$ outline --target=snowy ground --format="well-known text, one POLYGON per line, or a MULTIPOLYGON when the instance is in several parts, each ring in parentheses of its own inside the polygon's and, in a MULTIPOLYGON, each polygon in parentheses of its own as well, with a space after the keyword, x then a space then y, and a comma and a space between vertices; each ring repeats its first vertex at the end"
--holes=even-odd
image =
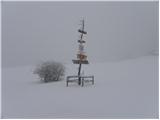
MULTIPOLYGON (((66 81, 64 80, 59 82, 43 83, 40 82, 36 75, 32 74, 34 67, 26 67, 8 68, 4 68, 2 72, 2 117, 5 118, 158 118, 158 56, 143 56, 145 57, 138 58, 122 61, 117 62, 95 63, 85 67, 85 73, 91 75, 95 75, 95 85, 87 85, 83 87, 83 88, 74 84, 70 85, 70 87, 66 87, 66 81)), ((66 75, 73 75, 77 69, 77 65, 67 65, 66 71, 67 71, 66 75)))

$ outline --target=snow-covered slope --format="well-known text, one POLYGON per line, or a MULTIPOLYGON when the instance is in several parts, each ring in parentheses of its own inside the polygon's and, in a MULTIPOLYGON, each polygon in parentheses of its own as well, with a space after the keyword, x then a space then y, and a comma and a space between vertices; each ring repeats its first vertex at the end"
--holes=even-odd
MULTIPOLYGON (((4 68, 2 70, 2 117, 5 118, 158 118, 158 56, 144 56, 144 57, 122 61, 116 62, 96 63, 92 63, 87 66, 83 66, 86 75, 95 75, 95 85, 86 85, 82 88, 74 83, 68 87, 66 87, 66 82, 65 80, 57 82, 45 83, 40 82, 37 76, 33 74, 34 67, 30 67, 4 68)), ((66 75, 73 75, 77 70, 78 66, 70 64, 72 65, 66 65, 66 75)))

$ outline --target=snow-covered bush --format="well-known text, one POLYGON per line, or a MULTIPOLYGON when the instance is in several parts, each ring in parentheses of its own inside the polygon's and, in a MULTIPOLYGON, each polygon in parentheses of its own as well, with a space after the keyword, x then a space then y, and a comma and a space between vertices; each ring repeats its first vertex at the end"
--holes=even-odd
POLYGON ((55 81, 62 80, 60 79, 64 76, 65 68, 63 64, 58 62, 44 62, 35 69, 34 74, 38 74, 38 76, 42 79, 40 80, 44 80, 44 82, 55 81))

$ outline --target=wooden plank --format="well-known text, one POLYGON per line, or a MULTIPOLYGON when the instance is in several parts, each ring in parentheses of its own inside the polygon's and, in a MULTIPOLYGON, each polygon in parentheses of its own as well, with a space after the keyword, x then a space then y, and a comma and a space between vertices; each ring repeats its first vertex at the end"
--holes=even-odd
POLYGON ((88 60, 82 60, 84 61, 76 60, 72 60, 74 64, 81 64, 79 63, 84 64, 89 64, 88 60))
POLYGON ((92 78, 93 80, 94 76, 79 76, 82 78, 92 78))
POLYGON ((71 75, 73 76, 67 76, 68 80, 70 78, 78 78, 80 76, 76 75, 71 75))
POLYGON ((85 61, 87 58, 87 56, 83 54, 77 54, 77 58, 83 60, 81 61, 85 61))
POLYGON ((78 40, 79 43, 85 43, 85 41, 83 40, 78 40))
POLYGON ((78 32, 85 34, 87 34, 87 32, 83 30, 79 29, 78 32))

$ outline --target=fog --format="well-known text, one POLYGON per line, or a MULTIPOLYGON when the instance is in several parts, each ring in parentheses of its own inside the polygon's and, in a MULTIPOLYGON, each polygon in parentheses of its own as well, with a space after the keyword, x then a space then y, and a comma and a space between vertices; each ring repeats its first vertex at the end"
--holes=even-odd
POLYGON ((52 60, 60 61, 66 63, 71 63, 71 60, 76 58, 77 48, 78 50, 78 45, 77 41, 79 37, 79 33, 77 31, 80 27, 80 20, 84 18, 85 22, 85 29, 88 33, 85 37, 86 42, 85 49, 87 53, 90 62, 95 62, 114 61, 128 59, 150 54, 153 52, 158 51, 158 1, 156 2, 2 2, 2 67, 11 67, 27 65, 34 65, 41 61, 52 60))

